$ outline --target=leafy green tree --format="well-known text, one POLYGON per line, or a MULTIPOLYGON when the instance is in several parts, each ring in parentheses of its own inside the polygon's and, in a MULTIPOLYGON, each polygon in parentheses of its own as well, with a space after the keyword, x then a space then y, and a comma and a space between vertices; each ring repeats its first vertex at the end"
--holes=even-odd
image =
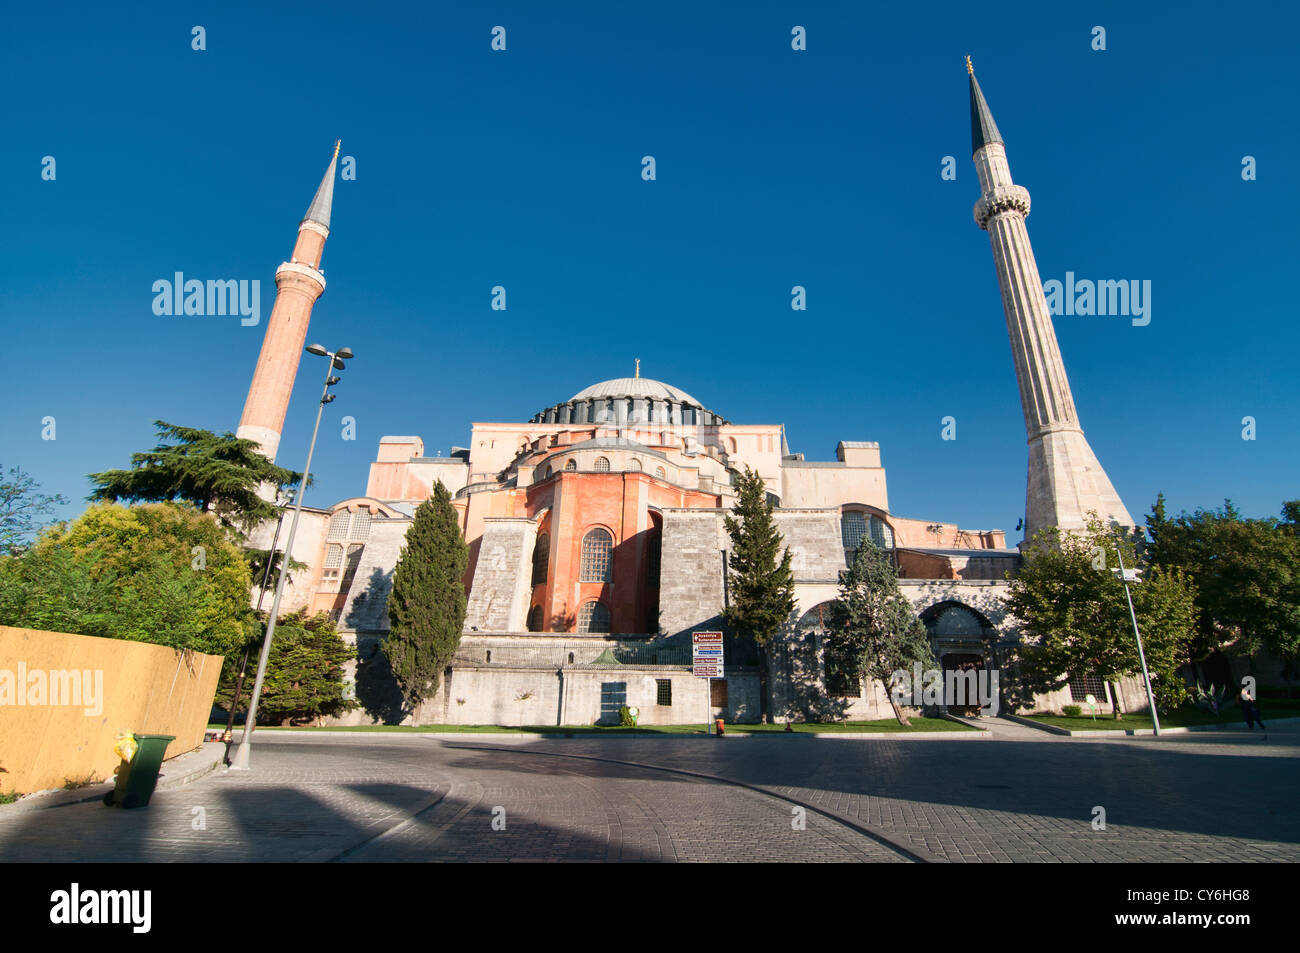
MULTIPOLYGON (((325 612, 311 616, 303 609, 281 617, 277 625, 259 703, 259 722, 267 721, 294 724, 341 715, 358 707, 357 702, 348 696, 344 667, 354 656, 353 650, 337 632, 334 620, 325 612)), ((238 672, 238 662, 232 656, 225 668, 216 699, 217 704, 229 711, 238 672)), ((241 708, 246 711, 250 693, 246 689, 241 695, 241 708)))
POLYGON ((933 668, 935 661, 926 629, 899 588, 896 571, 889 557, 868 539, 857 551, 852 567, 842 577, 839 597, 831 606, 825 653, 828 676, 853 679, 864 677, 881 685, 890 701, 895 716, 901 725, 910 725, 910 721, 899 708, 891 689, 892 675, 899 670, 910 671, 917 661, 926 669, 933 668))
POLYGON ((39 492, 37 480, 16 466, 10 468, 6 474, 0 467, 0 554, 16 555, 26 549, 32 537, 44 525, 55 506, 68 504, 68 500, 60 494, 49 495, 39 492))
POLYGON ((768 702, 768 675, 770 647, 775 634, 789 622, 796 605, 790 551, 783 547, 783 537, 775 525, 773 504, 768 498, 765 482, 756 471, 747 466, 736 481, 737 501, 724 522, 732 543, 728 560, 730 600, 724 614, 725 622, 740 638, 751 641, 757 648, 760 659, 760 712, 766 721, 768 702))
POLYGON ((383 647, 408 710, 437 694, 442 672, 451 660, 459 644, 465 618, 466 600, 463 578, 468 564, 468 550, 446 487, 440 481, 435 485, 432 497, 418 507, 395 568, 388 606, 391 628, 383 647))
POLYGON ((202 511, 213 511, 222 525, 245 532, 255 524, 276 519, 277 508, 258 494, 264 484, 281 491, 298 483, 302 475, 275 465, 258 452, 256 441, 238 438, 229 432, 219 435, 210 431, 173 425, 162 421, 155 421, 161 443, 151 450, 132 454, 130 470, 111 470, 88 475, 96 488, 89 498, 93 501, 187 501, 202 511))
MULTIPOLYGON (((1115 684, 1121 677, 1141 675, 1141 666, 1122 580, 1117 576, 1120 549, 1127 568, 1139 568, 1134 536, 1116 536, 1093 515, 1086 533, 1061 533, 1054 528, 1036 534, 1018 576, 1010 582, 1006 606, 1031 638, 1023 644, 1023 674, 1034 691, 1052 691, 1065 685, 1071 673, 1090 673, 1110 683, 1116 700, 1115 684)), ((1140 582, 1129 584, 1157 705, 1170 708, 1184 701, 1187 693, 1177 670, 1187 661, 1187 649, 1195 633, 1195 586, 1180 569, 1148 565, 1140 582)), ((1122 716, 1116 705, 1115 718, 1122 716)))
POLYGON ((92 506, 77 520, 48 529, 21 557, 0 557, 0 623, 159 644, 226 656, 244 644, 251 622, 248 568, 242 554, 212 517, 188 505, 165 503, 127 507, 109 503, 92 506))
POLYGON ((1297 532, 1300 502, 1290 501, 1283 504, 1283 519, 1244 519, 1229 500, 1221 510, 1198 510, 1171 518, 1166 515, 1163 494, 1159 495, 1146 522, 1152 541, 1147 555, 1154 566, 1183 569, 1197 586, 1197 636, 1190 648, 1190 661, 1199 661, 1224 644, 1238 640, 1251 653, 1261 647, 1292 662, 1300 655, 1300 537, 1297 532))

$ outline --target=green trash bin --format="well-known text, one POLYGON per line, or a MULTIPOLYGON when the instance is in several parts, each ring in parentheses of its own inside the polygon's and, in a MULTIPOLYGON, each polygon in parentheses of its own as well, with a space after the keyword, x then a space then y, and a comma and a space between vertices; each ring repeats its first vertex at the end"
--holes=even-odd
POLYGON ((135 734, 135 739, 139 746, 132 761, 123 760, 118 770, 116 786, 103 800, 106 805, 128 808, 142 807, 147 805, 155 788, 163 758, 168 745, 174 740, 175 736, 142 734, 135 734))

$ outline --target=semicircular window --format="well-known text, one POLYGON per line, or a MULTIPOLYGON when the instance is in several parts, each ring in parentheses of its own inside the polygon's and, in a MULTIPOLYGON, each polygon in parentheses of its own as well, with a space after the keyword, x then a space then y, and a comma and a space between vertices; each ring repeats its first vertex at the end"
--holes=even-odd
POLYGON ((931 621, 929 627, 932 634, 943 637, 978 638, 983 635, 984 627, 979 617, 968 607, 961 605, 950 605, 940 610, 931 621))

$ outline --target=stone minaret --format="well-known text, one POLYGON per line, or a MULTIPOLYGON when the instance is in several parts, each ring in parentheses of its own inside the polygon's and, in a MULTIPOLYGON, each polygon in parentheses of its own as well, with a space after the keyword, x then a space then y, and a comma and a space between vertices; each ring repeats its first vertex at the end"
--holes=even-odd
POLYGON ((1094 510, 1106 521, 1114 520, 1127 527, 1135 524, 1086 440, 1081 429, 1025 223, 1031 207, 1028 190, 1012 182, 1004 144, 972 69, 968 56, 973 158, 983 194, 974 206, 975 222, 989 233, 1001 293, 1027 431, 1029 454, 1024 538, 1028 542, 1037 531, 1054 525, 1064 531, 1083 530, 1089 511, 1094 510))
POLYGON ((275 460, 301 354, 303 350, 313 305, 325 288, 325 279, 319 268, 329 230, 336 166, 340 143, 336 143, 333 157, 298 231, 298 236, 291 259, 278 267, 275 274, 277 294, 266 328, 264 339, 237 433, 238 437, 256 440, 267 459, 275 460))

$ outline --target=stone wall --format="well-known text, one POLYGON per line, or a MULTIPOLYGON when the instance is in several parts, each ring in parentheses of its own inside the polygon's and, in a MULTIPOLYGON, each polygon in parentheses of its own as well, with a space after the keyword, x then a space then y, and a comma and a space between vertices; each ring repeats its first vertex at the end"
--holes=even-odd
POLYGON ((486 518, 466 613, 465 631, 525 631, 531 592, 532 553, 536 539, 537 523, 525 518, 486 518))
POLYGON ((660 630, 669 635, 687 633, 696 629, 718 629, 722 626, 721 613, 725 604, 723 551, 729 548, 730 543, 723 526, 723 510, 664 508, 663 519, 660 582, 660 630))

